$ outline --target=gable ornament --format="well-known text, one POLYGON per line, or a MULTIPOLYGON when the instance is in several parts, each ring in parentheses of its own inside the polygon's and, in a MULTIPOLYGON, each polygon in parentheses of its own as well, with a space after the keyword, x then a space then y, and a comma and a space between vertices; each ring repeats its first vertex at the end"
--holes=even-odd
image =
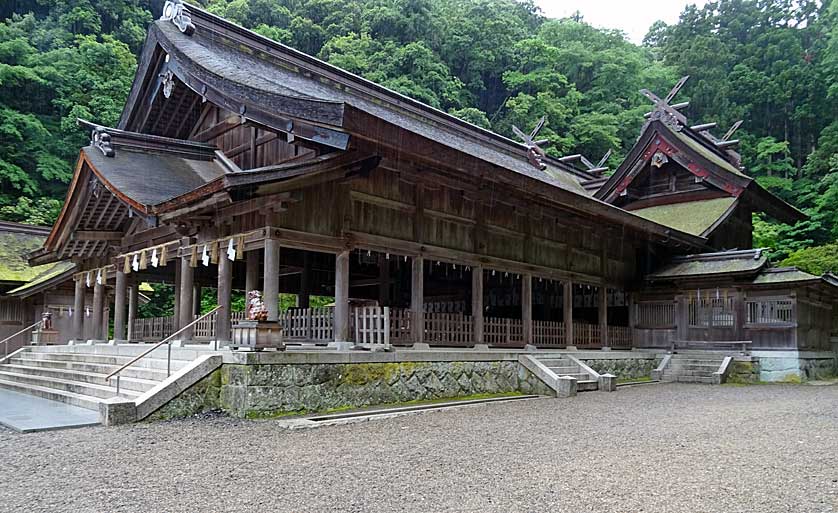
POLYGON ((183 33, 190 36, 195 32, 195 25, 192 23, 191 16, 188 10, 184 5, 181 0, 167 0, 164 5, 162 14, 160 19, 164 21, 170 21, 183 33))
POLYGON ((115 152, 113 147, 111 144, 111 136, 106 131, 104 127, 98 126, 91 131, 91 140, 90 144, 95 148, 99 149, 106 157, 115 157, 115 152))

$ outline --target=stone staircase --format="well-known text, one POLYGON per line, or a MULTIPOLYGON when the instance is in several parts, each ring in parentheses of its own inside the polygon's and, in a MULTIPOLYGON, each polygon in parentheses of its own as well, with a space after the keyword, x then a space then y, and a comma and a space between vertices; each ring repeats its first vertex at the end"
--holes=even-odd
MULTIPOLYGON (((126 369, 121 373, 119 394, 116 389, 116 377, 112 378, 110 384, 105 377, 119 368, 148 347, 144 345, 109 346, 105 345, 79 345, 75 346, 28 346, 14 353, 0 363, 0 388, 69 404, 90 410, 101 411, 101 404, 117 400, 139 402, 154 394, 148 393, 168 380, 165 347, 157 350, 126 369)), ((196 351, 172 350, 171 375, 173 376, 191 364, 198 356, 196 351)))
POLYGON ((577 391, 594 391, 599 389, 598 376, 592 376, 587 370, 582 368, 578 363, 565 356, 545 356, 543 357, 537 357, 538 361, 545 365, 550 371, 558 377, 563 377, 568 376, 577 379, 577 391))
POLYGON ((719 373, 726 356, 725 354, 704 352, 700 353, 673 354, 668 364, 661 375, 661 381, 669 382, 690 383, 719 384, 724 381, 719 373))

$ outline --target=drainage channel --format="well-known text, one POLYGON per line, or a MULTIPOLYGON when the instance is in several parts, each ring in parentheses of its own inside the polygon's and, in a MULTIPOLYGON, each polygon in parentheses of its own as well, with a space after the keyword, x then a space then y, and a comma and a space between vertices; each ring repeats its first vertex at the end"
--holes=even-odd
POLYGON ((368 417, 429 410, 444 409, 468 405, 499 402, 513 401, 538 398, 543 396, 533 395, 515 396, 491 398, 457 401, 420 405, 369 410, 334 414, 306 418, 305 420, 313 422, 321 422, 368 417))

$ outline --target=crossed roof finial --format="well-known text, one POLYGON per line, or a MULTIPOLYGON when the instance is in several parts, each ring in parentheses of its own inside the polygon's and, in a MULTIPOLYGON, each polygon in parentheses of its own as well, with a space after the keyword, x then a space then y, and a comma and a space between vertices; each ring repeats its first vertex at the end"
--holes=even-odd
POLYGON ((539 169, 545 170, 546 166, 541 159, 546 156, 545 152, 540 146, 548 144, 549 140, 545 139, 539 140, 534 140, 538 133, 544 125, 546 121, 546 116, 542 116, 538 121, 530 134, 526 134, 513 124, 511 129, 522 141, 528 150, 528 159, 531 164, 539 169))
POLYGON ((666 121, 674 121, 676 125, 682 126, 687 124, 687 117, 679 111, 689 106, 689 102, 683 102, 675 104, 671 104, 672 101, 688 80, 690 76, 683 76, 670 91, 665 98, 662 99, 647 89, 641 89, 640 92, 646 97, 653 102, 654 106, 651 112, 645 114, 645 118, 660 119, 666 121))
POLYGON ((576 154, 570 155, 559 158, 560 162, 568 163, 576 161, 580 162, 587 168, 586 171, 593 174, 601 174, 608 170, 608 167, 604 166, 608 159, 612 155, 612 151, 610 148, 602 157, 597 164, 594 164, 582 154, 576 154))

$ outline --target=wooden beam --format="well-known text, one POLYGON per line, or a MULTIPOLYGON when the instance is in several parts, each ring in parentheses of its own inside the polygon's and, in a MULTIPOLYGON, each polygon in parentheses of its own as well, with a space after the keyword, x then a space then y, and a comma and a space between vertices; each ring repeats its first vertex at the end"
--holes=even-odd
POLYGON ((242 126, 240 115, 231 115, 218 123, 211 126, 195 135, 192 139, 201 142, 206 142, 212 139, 214 139, 237 127, 242 126))
POLYGON ((71 240, 86 241, 120 241, 124 234, 120 231, 94 231, 81 230, 71 233, 71 240))

